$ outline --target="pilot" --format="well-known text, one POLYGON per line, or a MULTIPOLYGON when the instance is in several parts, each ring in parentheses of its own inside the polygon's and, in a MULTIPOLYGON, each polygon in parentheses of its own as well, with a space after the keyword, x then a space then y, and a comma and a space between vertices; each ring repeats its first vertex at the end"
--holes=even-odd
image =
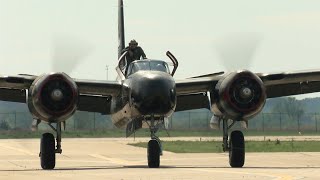
POLYGON ((131 63, 132 61, 136 60, 140 60, 142 56, 143 59, 146 59, 147 58, 143 50, 139 45, 138 47, 138 42, 134 39, 129 42, 129 46, 128 46, 124 49, 122 51, 123 54, 124 52, 128 51, 127 55, 126 56, 127 61, 127 65, 131 63))

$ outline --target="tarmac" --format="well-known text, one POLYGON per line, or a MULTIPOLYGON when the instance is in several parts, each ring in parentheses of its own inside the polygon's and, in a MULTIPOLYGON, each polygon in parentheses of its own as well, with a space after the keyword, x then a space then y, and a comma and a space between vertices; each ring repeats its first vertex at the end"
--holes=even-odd
MULTIPOLYGON (((282 180, 311 179, 313 180, 320 179, 320 152, 271 153, 246 153, 246 162, 244 168, 230 168, 227 153, 194 153, 180 154, 169 152, 165 152, 161 159, 161 163, 160 168, 152 169, 147 167, 146 149, 127 145, 128 142, 147 141, 147 138, 128 139, 120 138, 69 139, 65 138, 62 142, 63 154, 57 154, 56 167, 54 170, 42 170, 40 166, 40 160, 38 156, 40 139, 0 140, 0 180, 71 180, 104 180, 109 179, 136 180, 152 180, 157 179, 165 180, 216 179, 244 179, 249 180, 253 179, 266 180, 273 179, 282 180)), ((190 138, 176 138, 186 140, 191 139, 198 140, 199 136, 190 138)))

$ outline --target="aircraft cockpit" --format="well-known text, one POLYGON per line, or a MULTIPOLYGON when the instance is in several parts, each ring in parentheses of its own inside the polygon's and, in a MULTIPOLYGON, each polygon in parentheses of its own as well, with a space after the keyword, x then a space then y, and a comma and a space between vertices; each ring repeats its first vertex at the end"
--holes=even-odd
POLYGON ((118 65, 116 69, 119 75, 117 79, 119 79, 123 80, 127 77, 139 71, 160 71, 165 72, 169 74, 174 75, 176 71, 178 66, 178 62, 176 58, 168 51, 167 50, 166 54, 170 59, 172 61, 172 65, 170 62, 170 66, 174 66, 173 67, 172 71, 170 71, 168 62, 163 61, 159 60, 145 59, 139 60, 134 61, 129 64, 126 63, 126 59, 125 57, 127 53, 128 52, 123 53, 120 57, 118 63, 118 65))
POLYGON ((160 71, 165 72, 169 74, 170 74, 170 70, 168 65, 166 62, 158 60, 136 60, 138 61, 133 61, 133 62, 129 64, 128 70, 126 75, 129 76, 139 71, 160 71))

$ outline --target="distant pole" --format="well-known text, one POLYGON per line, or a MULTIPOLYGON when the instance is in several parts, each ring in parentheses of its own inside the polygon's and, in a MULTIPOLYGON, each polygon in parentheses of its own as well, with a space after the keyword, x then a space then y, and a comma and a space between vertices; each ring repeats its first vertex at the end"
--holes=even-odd
POLYGON ((282 129, 282 114, 280 112, 280 132, 282 129))
POLYGON ((262 124, 263 132, 265 131, 264 124, 264 113, 262 113, 262 120, 263 120, 262 124))
POLYGON ((191 112, 189 112, 189 131, 191 128, 191 112))
POLYGON ((209 120, 211 113, 209 112, 207 112, 207 129, 210 130, 210 127, 209 122, 210 124, 209 120))
POLYGON ((106 80, 108 80, 108 65, 106 65, 106 80))
POLYGON ((317 113, 315 113, 315 120, 316 132, 318 132, 317 123, 317 113))
POLYGON ((298 125, 298 132, 300 132, 300 116, 298 114, 298 121, 297 119, 298 125))
POLYGON ((16 129, 17 128, 16 125, 16 121, 17 113, 16 110, 14 114, 15 114, 14 121, 14 125, 15 123, 14 127, 16 129))
POLYGON ((96 128, 96 115, 94 111, 93 116, 94 122, 93 123, 94 127, 93 130, 97 129, 96 128))

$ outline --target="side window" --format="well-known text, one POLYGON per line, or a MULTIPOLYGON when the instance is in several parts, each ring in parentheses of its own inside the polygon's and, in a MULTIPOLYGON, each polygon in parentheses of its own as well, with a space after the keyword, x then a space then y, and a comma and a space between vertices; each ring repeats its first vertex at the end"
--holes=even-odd
POLYGON ((167 73, 171 74, 170 71, 170 69, 167 63, 164 63, 166 70, 167 73))
POLYGON ((127 76, 128 76, 135 73, 140 70, 149 70, 149 63, 147 62, 141 62, 137 61, 139 62, 134 62, 130 64, 129 64, 127 76))
POLYGON ((136 63, 132 65, 132 73, 131 74, 135 73, 135 72, 139 71, 139 68, 136 63))
POLYGON ((155 63, 154 69, 159 71, 166 72, 166 70, 165 66, 161 63, 157 63, 156 65, 155 63))
POLYGON ((134 73, 134 64, 132 63, 130 64, 129 65, 127 75, 128 76, 134 73))
POLYGON ((163 62, 152 62, 151 65, 151 69, 156 71, 160 71, 169 73, 169 69, 167 63, 163 62))

